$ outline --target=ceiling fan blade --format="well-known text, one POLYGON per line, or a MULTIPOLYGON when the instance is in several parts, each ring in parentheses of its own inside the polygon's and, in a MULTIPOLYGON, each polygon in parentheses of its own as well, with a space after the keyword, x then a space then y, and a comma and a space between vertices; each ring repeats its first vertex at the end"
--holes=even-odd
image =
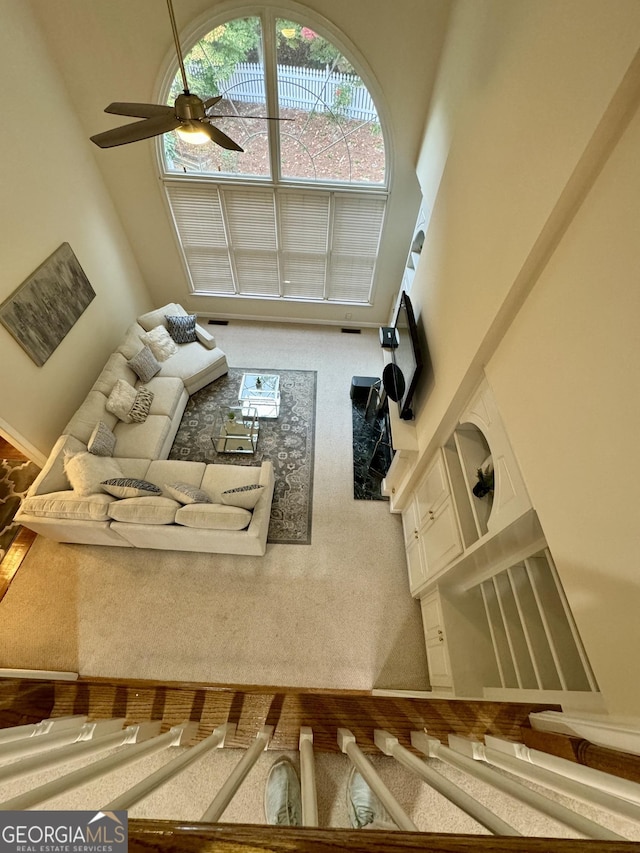
POLYGON ((222 98, 222 96, 216 96, 210 98, 205 101, 204 100, 204 104, 205 110, 209 108, 219 102, 222 98))
POLYGON ((174 107, 163 105, 136 103, 113 102, 104 111, 107 113, 133 117, 150 118, 162 115, 174 114, 174 107))
POLYGON ((171 111, 171 115, 162 115, 118 127, 90 137, 91 141, 101 148, 108 148, 130 143, 163 134, 178 127, 182 122, 171 111))
POLYGON ((228 150, 234 150, 240 152, 244 152, 242 148, 228 136, 214 126, 203 120, 200 124, 203 130, 210 138, 213 141, 222 147, 228 150))

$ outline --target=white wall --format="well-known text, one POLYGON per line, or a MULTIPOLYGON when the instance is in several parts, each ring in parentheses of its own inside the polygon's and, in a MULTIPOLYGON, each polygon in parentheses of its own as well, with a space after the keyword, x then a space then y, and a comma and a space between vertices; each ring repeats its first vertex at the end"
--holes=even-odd
POLYGON ((418 169, 430 219, 425 244, 411 293, 427 332, 434 369, 433 384, 419 412, 415 426, 424 461, 452 424, 485 365, 524 477, 566 589, 610 713, 640 717, 640 673, 634 654, 640 643, 638 620, 640 543, 637 493, 640 480, 636 435, 639 420, 640 348, 637 326, 640 316, 638 226, 640 125, 638 117, 615 148, 615 135, 624 124, 616 104, 637 105, 640 93, 640 4, 634 2, 510 0, 459 0, 452 17, 418 169))
POLYGON ((640 44, 640 5, 634 0, 604 3, 599 0, 482 0, 459 0, 452 15, 418 167, 420 181, 431 218, 411 294, 426 329, 436 382, 416 421, 420 446, 426 447, 470 371, 475 382, 483 344, 505 304, 519 290, 526 290, 532 253, 543 251, 537 243, 547 227, 575 168, 640 44))
POLYGON ((5 107, 0 125, 0 230, 2 245, 2 274, 0 278, 0 302, 5 300, 62 242, 69 242, 96 293, 96 298, 42 368, 32 361, 5 328, 0 326, 0 376, 2 395, 1 428, 40 462, 90 387, 116 339, 135 315, 150 306, 150 298, 97 168, 92 153, 29 6, 19 0, 0 0, 0 59, 5 107))
MULTIPOLYGON (((450 0, 398 0, 393 6, 361 0, 306 0, 302 8, 308 7, 338 29, 355 47, 372 74, 372 83, 381 93, 388 122, 394 184, 388 210, 388 228, 379 263, 379 287, 373 309, 300 303, 188 296, 188 286, 162 197, 153 142, 142 142, 114 149, 94 152, 156 303, 176 299, 194 310, 220 315, 291 318, 340 322, 350 311, 354 322, 386 323, 394 296, 398 290, 419 203, 415 166, 445 25, 450 0)), ((32 0, 62 73, 87 136, 118 124, 116 118, 104 116, 104 107, 113 100, 146 102, 157 97, 157 79, 174 51, 166 5, 156 0, 32 0)), ((180 0, 174 4, 179 30, 187 29, 208 10, 223 14, 226 9, 252 8, 249 0, 213 4, 210 0, 180 0)), ((265 5, 282 6, 275 0, 266 0, 265 5)))
POLYGON ((611 713, 640 716, 640 665, 636 651, 640 646, 640 542, 638 426, 640 422, 640 286, 640 244, 638 237, 640 186, 640 113, 634 119, 486 370, 498 403, 598 679, 611 713))

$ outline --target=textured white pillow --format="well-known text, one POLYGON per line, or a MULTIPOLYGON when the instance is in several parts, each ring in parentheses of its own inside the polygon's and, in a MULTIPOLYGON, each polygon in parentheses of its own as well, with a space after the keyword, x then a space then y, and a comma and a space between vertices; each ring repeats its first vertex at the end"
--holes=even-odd
POLYGON ((64 469, 66 475, 72 488, 78 495, 85 496, 102 492, 100 485, 102 481, 111 478, 123 476, 120 466, 114 458, 97 456, 86 451, 74 454, 65 452, 64 469))
POLYGON ((118 417, 118 419, 126 423, 131 423, 132 419, 130 415, 133 406, 136 400, 136 389, 124 380, 118 379, 115 383, 106 403, 106 409, 110 412, 118 417))
POLYGON ((172 338, 167 329, 163 326, 157 326, 149 332, 147 332, 139 336, 142 343, 149 347, 149 348, 159 363, 166 360, 178 351, 178 346, 172 338))

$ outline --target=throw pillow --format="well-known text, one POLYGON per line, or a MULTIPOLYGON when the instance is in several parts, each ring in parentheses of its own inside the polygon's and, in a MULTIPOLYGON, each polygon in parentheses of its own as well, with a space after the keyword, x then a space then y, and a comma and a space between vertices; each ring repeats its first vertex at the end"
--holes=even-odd
POLYGON ((142 343, 147 345, 159 363, 166 360, 178 351, 177 345, 165 327, 161 326, 157 326, 149 332, 146 332, 139 336, 142 343))
POLYGON ((262 494, 264 486, 259 484, 252 484, 239 487, 222 492, 221 499, 223 504, 239 507, 250 510, 254 509, 262 494))
POLYGON ((88 451, 95 455, 105 457, 111 457, 115 448, 116 438, 111 429, 100 420, 93 431, 88 443, 88 451))
POLYGON ((115 383, 106 403, 106 410, 117 416, 119 420, 128 423, 132 422, 131 411, 136 399, 136 389, 124 380, 118 379, 115 383))
POLYGON ((118 477, 104 480, 100 484, 103 490, 117 498, 123 498, 146 497, 154 495, 160 496, 162 492, 160 488, 153 484, 144 480, 133 478, 118 477))
POLYGON ((65 457, 63 462, 65 473, 72 489, 82 497, 101 492, 100 482, 111 477, 122 477, 122 471, 116 460, 110 457, 103 457, 92 454, 87 451, 77 453, 65 453, 65 457))
POLYGON ((143 423, 147 419, 154 396, 153 392, 145 388, 141 388, 136 393, 134 402, 129 413, 130 420, 137 423, 143 423))
POLYGON ((212 503, 210 496, 203 490, 186 483, 178 482, 164 485, 164 490, 173 498, 184 505, 198 503, 212 503))
POLYGON ((145 345, 133 358, 129 359, 128 364, 138 376, 143 383, 147 382, 160 371, 161 366, 149 348, 145 345))
POLYGON ((168 332, 175 343, 180 344, 193 342, 197 340, 196 329, 196 322, 197 316, 192 314, 184 316, 165 316, 167 323, 168 332))

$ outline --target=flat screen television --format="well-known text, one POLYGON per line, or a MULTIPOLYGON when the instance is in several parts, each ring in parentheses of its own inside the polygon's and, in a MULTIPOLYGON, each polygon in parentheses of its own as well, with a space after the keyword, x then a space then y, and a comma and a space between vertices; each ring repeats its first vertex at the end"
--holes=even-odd
POLYGON ((397 399, 400 419, 409 420, 413 418, 412 401, 417 384, 423 368, 423 359, 414 312, 409 296, 403 290, 399 303, 393 326, 395 330, 395 341, 391 350, 392 360, 395 369, 389 372, 395 377, 390 381, 393 385, 392 392, 386 391, 392 399, 397 399))

